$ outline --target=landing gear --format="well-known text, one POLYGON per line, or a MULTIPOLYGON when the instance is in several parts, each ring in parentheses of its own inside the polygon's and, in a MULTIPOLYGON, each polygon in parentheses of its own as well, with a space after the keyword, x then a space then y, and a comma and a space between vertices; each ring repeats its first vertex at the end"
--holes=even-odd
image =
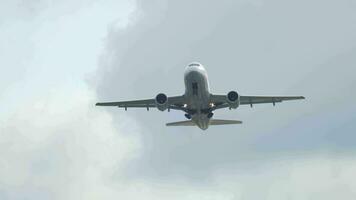
POLYGON ((209 112, 207 116, 209 119, 213 117, 214 114, 211 112, 210 113, 209 112))
POLYGON ((191 119, 193 117, 189 114, 185 114, 185 116, 187 119, 191 119))

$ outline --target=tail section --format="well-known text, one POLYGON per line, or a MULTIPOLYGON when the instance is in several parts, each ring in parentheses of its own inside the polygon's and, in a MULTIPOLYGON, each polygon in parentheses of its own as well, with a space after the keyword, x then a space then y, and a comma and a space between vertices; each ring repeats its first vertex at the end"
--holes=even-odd
POLYGON ((229 120, 215 119, 211 119, 210 121, 210 125, 221 125, 236 124, 242 124, 242 121, 234 120, 229 120))
POLYGON ((191 120, 187 120, 189 121, 181 121, 177 122, 167 123, 166 126, 195 126, 195 123, 191 120))
MULTIPOLYGON (((234 120, 229 120, 215 119, 211 119, 209 125, 221 125, 238 124, 242 124, 242 121, 234 120)), ((185 121, 181 121, 177 122, 167 123, 166 126, 196 126, 196 125, 192 120, 189 120, 185 121)))

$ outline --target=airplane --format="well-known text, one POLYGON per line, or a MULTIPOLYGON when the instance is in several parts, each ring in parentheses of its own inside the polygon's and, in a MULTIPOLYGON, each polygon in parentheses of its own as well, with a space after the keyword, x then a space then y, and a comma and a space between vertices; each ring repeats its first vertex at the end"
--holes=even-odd
POLYGON ((226 94, 213 94, 210 92, 207 72, 202 64, 194 61, 187 66, 184 73, 185 93, 179 96, 174 96, 168 97, 166 94, 162 93, 157 94, 155 98, 149 99, 129 101, 109 102, 96 103, 96 106, 115 106, 126 109, 131 107, 142 108, 149 110, 149 108, 156 108, 161 111, 179 110, 185 112, 185 117, 189 120, 185 121, 167 123, 166 126, 198 126, 200 129, 205 130, 211 125, 241 124, 243 121, 232 120, 213 119, 213 111, 224 108, 235 109, 242 105, 250 105, 251 107, 255 104, 272 103, 275 107, 275 104, 283 101, 305 99, 303 96, 246 96, 240 95, 235 91, 231 91, 226 94))

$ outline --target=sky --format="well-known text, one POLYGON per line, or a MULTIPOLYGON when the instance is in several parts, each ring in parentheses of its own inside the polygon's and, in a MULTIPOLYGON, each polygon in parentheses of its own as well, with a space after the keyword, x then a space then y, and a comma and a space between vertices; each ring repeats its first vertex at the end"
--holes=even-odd
POLYGON ((96 1, 92 0, 57 1, 43 0, 28 1, 16 0, 0 0, 0 70, 0 129, 0 199, 156 199, 160 198, 179 199, 226 199, 230 200, 259 199, 323 199, 355 199, 356 195, 356 124, 355 88, 356 84, 356 2, 349 0, 306 0, 296 1, 274 0, 224 0, 219 2, 158 0, 145 1, 141 0, 96 1), (235 110, 220 110, 215 112, 215 118, 243 120, 243 125, 211 127, 206 131, 190 127, 165 127, 165 123, 184 119, 183 113, 140 109, 129 109, 126 113, 123 109, 95 107, 95 102, 152 98, 161 92, 170 95, 180 95, 184 93, 183 75, 186 64, 197 61, 204 65, 209 75, 210 86, 213 93, 224 94, 236 89, 241 95, 303 95, 307 100, 270 105, 242 106, 235 110))

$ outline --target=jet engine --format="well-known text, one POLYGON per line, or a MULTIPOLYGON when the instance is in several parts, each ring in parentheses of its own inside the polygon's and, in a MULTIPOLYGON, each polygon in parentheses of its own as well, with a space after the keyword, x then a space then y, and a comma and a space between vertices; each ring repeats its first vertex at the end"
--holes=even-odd
POLYGON ((156 105, 158 109, 158 110, 163 111, 165 111, 168 107, 168 98, 165 94, 161 93, 159 93, 155 98, 156 105))
POLYGON ((227 100, 230 108, 236 109, 239 106, 240 102, 240 97, 236 91, 230 91, 227 95, 227 100))

